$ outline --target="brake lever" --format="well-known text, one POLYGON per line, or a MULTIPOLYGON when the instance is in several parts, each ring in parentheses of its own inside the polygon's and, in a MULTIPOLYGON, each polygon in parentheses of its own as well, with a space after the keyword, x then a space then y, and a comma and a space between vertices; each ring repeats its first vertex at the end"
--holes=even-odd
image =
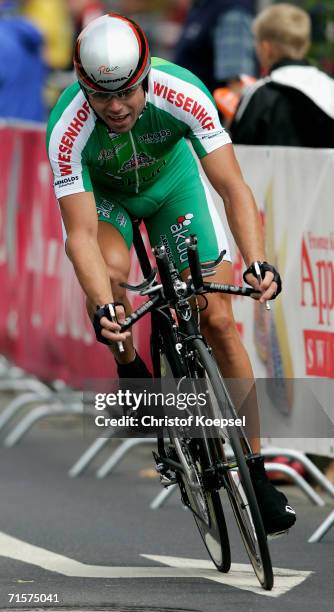
MULTIPOLYGON (((262 278, 260 268, 258 262, 254 262, 254 266, 257 278, 259 284, 260 286, 262 282, 262 278)), ((265 307, 267 311, 271 311, 271 307, 268 301, 265 301, 265 307)))
POLYGON ((157 268, 153 268, 150 274, 143 282, 138 285, 131 285, 125 282, 120 283, 120 286, 130 291, 135 292, 140 292, 144 290, 146 290, 150 288, 155 280, 157 273, 157 268))
POLYGON ((140 295, 143 296, 150 295, 159 291, 163 288, 163 285, 161 284, 156 284, 155 286, 151 286, 141 291, 140 290, 140 295))

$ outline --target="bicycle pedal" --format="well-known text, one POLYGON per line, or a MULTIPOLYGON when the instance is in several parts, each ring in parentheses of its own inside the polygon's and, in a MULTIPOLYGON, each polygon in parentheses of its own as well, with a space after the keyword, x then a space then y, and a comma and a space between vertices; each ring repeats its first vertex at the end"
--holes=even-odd
POLYGON ((167 487, 177 483, 176 478, 170 477, 160 474, 160 480, 161 484, 165 487, 167 487))
POLYGON ((161 462, 162 463, 157 463, 155 467, 155 468, 158 473, 159 474, 163 474, 165 471, 166 470, 166 466, 161 462))
POLYGON ((271 534, 268 534, 267 537, 268 540, 274 540, 283 536, 289 533, 289 529, 287 529, 285 530, 271 534))

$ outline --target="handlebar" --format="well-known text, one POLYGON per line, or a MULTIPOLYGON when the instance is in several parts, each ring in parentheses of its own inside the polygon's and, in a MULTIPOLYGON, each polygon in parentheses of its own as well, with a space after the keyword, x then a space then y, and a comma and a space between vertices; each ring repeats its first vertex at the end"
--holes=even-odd
POLYGON ((197 245, 197 238, 194 234, 186 239, 190 275, 186 282, 181 281, 180 276, 173 262, 169 260, 166 249, 163 245, 159 245, 153 249, 160 277, 161 284, 155 284, 156 272, 155 267, 150 274, 143 282, 134 287, 123 282, 121 286, 144 295, 152 294, 151 298, 125 319, 121 326, 122 331, 125 331, 146 314, 157 308, 169 305, 174 306, 180 302, 180 298, 188 300, 195 295, 200 295, 206 293, 224 293, 243 296, 258 299, 262 293, 250 287, 210 282, 205 282, 203 277, 214 274, 216 268, 222 260, 227 251, 222 251, 215 262, 204 264, 200 263, 197 245))

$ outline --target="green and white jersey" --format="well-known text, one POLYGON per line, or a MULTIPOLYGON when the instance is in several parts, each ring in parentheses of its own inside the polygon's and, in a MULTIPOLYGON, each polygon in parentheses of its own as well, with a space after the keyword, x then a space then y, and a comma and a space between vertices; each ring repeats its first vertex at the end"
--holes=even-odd
POLYGON ((145 109, 130 132, 122 134, 111 132, 104 123, 97 118, 77 83, 73 84, 65 90, 52 112, 48 123, 47 138, 48 153, 53 171, 56 197, 88 191, 94 191, 95 187, 99 187, 111 193, 136 194, 143 192, 175 167, 175 171, 184 175, 195 163, 185 139, 189 138, 199 158, 230 142, 229 136, 221 125, 214 101, 202 82, 190 72, 165 60, 153 58, 145 109))

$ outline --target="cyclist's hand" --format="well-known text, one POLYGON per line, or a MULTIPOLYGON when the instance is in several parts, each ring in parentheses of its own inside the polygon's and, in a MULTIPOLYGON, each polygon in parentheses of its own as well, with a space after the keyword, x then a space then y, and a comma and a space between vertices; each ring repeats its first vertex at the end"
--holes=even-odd
POLYGON ((281 277, 275 267, 265 262, 258 261, 251 264, 243 274, 244 281, 262 293, 261 297, 259 299, 260 303, 264 303, 268 300, 275 299, 282 289, 281 277), (259 282, 258 276, 260 271, 261 282, 259 282))
POLYGON ((123 342, 131 335, 129 331, 121 332, 121 324, 125 319, 125 314, 124 307, 121 305, 114 306, 118 322, 109 320, 110 314, 107 305, 97 308, 93 323, 97 340, 105 344, 111 344, 115 342, 123 342))

